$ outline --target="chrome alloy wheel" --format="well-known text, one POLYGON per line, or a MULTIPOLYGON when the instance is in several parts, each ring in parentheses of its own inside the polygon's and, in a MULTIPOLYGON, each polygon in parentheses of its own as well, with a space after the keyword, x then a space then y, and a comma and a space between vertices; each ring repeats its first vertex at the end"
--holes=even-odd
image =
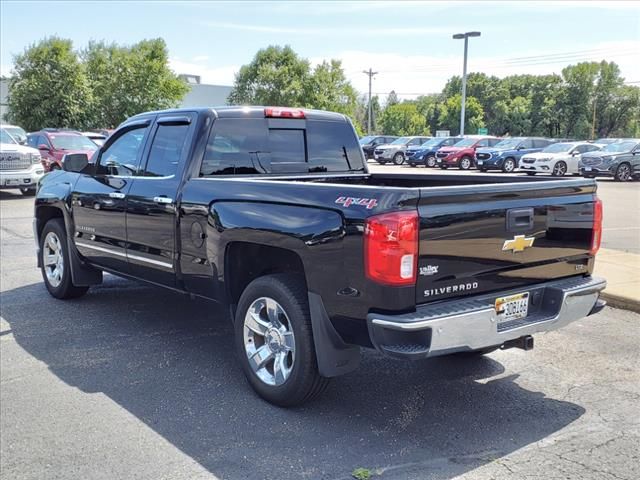
POLYGON ((566 164, 563 162, 557 162, 554 166, 553 171, 553 175, 556 176, 563 176, 566 174, 567 168, 566 164))
POLYGON ((268 297, 262 297, 255 300, 248 309, 244 319, 243 337, 245 351, 251 368, 258 378, 266 384, 278 386, 284 384, 291 374, 295 359, 295 339, 292 327, 288 317, 281 305, 273 299, 268 297))
POLYGON ((64 270, 64 260, 61 241, 60 240, 56 233, 51 231, 46 236, 43 245, 43 263, 47 280, 51 286, 55 288, 59 286, 62 281, 64 270))

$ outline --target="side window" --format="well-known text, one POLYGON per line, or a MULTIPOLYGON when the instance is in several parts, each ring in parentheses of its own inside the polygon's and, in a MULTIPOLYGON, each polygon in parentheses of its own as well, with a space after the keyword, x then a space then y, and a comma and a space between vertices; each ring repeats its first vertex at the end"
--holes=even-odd
POLYGON ((361 168, 363 164, 362 152, 350 126, 344 122, 309 120, 307 124, 307 137, 309 172, 321 172, 344 171, 361 168))
POLYGON ((523 149, 529 149, 533 148, 533 143, 531 139, 525 139, 520 143, 520 147, 523 149))
POLYGON ((98 173, 102 174, 124 176, 134 175, 137 169, 138 159, 143 143, 143 141, 147 128, 142 126, 141 128, 130 130, 118 137, 106 150, 102 152, 99 162, 98 173))
POLYGON ((478 142, 477 142, 476 146, 479 147, 488 147, 489 145, 488 139, 483 139, 478 142))
POLYGON ((544 148, 550 144, 548 141, 540 139, 534 139, 533 142, 533 148, 544 148))
POLYGON ((156 132, 149 154, 146 167, 144 172, 144 176, 160 177, 168 177, 176 174, 183 149, 190 125, 187 124, 183 125, 159 125, 156 132))
POLYGON ((489 139, 488 142, 488 146, 492 147, 494 146, 502 140, 502 139, 497 138, 495 139, 489 139))
POLYGON ((267 172, 269 155, 266 136, 267 130, 266 119, 233 119, 223 118, 215 121, 207 144, 200 172, 200 176, 217 175, 263 173, 267 172))
POLYGON ((28 146, 30 146, 34 148, 37 148, 38 145, 37 140, 38 136, 34 135, 30 135, 29 137, 28 135, 27 142, 28 146))
POLYGON ((411 140, 408 145, 414 146, 412 145, 417 145, 421 144, 421 142, 419 138, 415 138, 411 140))

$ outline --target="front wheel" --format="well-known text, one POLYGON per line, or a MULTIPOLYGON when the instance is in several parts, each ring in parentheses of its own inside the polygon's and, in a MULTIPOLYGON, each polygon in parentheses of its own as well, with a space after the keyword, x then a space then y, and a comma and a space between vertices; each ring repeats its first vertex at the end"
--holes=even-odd
POLYGON ((59 218, 55 218, 48 221, 44 227, 40 237, 41 272, 47 289, 52 296, 61 299, 65 299, 76 298, 85 294, 89 287, 84 286, 82 287, 73 285, 71 274, 70 260, 66 236, 66 232, 63 220, 59 218))
POLYGON ((328 386, 329 379, 321 376, 318 371, 306 290, 303 279, 291 275, 276 274, 261 277, 251 282, 241 295, 235 319, 235 331, 237 351, 246 377, 254 390, 264 399, 278 406, 287 407, 301 404, 321 393, 328 386))
POLYGON ((401 153, 396 153, 393 158, 393 163, 398 166, 403 164, 404 162, 404 155, 401 153))
POLYGON ((36 192, 36 188, 34 187, 24 187, 20 188, 20 193, 21 191, 22 195, 29 196, 35 196, 36 192))
POLYGON ((567 172, 567 164, 563 161, 558 161, 554 166, 552 172, 552 176, 560 176, 560 177, 564 176, 567 172))
POLYGON ((409 166, 413 168, 417 167, 416 166, 416 164, 414 163, 409 163, 409 166))
POLYGON ((428 156, 426 160, 426 166, 431 168, 435 167, 436 163, 436 159, 435 156, 431 156, 428 156))
POLYGON ((515 170, 516 166, 515 160, 511 158, 507 158, 504 162, 502 169, 504 173, 511 173, 515 170))
POLYGON ((459 167, 460 170, 469 170, 472 166, 472 161, 470 157, 465 156, 460 160, 459 167))
POLYGON ((483 173, 486 173, 488 170, 485 168, 479 168, 479 171, 483 173))
POLYGON ((614 176, 614 180, 620 182, 625 182, 631 179, 631 170, 629 164, 625 163, 621 163, 617 168, 614 176))

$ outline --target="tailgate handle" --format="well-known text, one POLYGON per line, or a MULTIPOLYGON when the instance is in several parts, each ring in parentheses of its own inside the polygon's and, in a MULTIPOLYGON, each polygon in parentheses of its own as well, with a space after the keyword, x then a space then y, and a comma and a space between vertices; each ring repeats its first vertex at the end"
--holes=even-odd
POLYGON ((507 214, 506 218, 507 224, 507 231, 513 232, 517 232, 529 230, 533 229, 534 217, 534 208, 519 208, 507 210, 507 214))

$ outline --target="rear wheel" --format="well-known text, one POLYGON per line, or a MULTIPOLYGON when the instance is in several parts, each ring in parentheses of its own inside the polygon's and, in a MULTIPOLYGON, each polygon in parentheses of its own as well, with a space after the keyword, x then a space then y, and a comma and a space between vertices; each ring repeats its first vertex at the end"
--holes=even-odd
POLYGON ((416 164, 414 163, 409 163, 409 166, 415 168, 416 166, 416 164))
POLYGON ((81 287, 73 285, 71 274, 69 253, 67 245, 66 231, 63 220, 59 218, 55 218, 48 221, 43 230, 40 236, 41 271, 45 285, 50 294, 55 297, 61 299, 66 299, 75 298, 84 295, 87 291, 89 287, 81 287))
POLYGON ((301 404, 321 393, 329 383, 329 379, 321 376, 318 371, 306 290, 303 279, 294 276, 278 274, 261 277, 250 283, 242 294, 239 302, 235 320, 235 331, 237 351, 246 377, 254 390, 263 398, 273 404, 285 407, 301 404))
POLYGON ((614 181, 625 182, 631 179, 631 170, 630 165, 626 163, 621 163, 617 168, 614 177, 614 181))
POLYGON ((516 166, 515 160, 512 158, 506 158, 504 162, 502 168, 503 172, 507 173, 511 173, 515 170, 516 166))
POLYGON ((428 156, 426 160, 426 166, 431 168, 435 167, 436 163, 436 159, 435 156, 431 155, 432 156, 428 156))
POLYGON ((525 173, 530 176, 534 176, 536 173, 537 172, 532 172, 529 171, 525 173))
POLYGON ((404 156, 402 153, 398 152, 393 157, 393 163, 396 165, 402 165, 404 162, 404 156))
POLYGON ((471 158, 467 156, 465 156, 461 158, 459 165, 459 169, 462 170, 468 170, 472 167, 472 163, 473 163, 471 158))
POLYGON ((479 171, 483 173, 487 173, 485 172, 489 171, 485 168, 480 168, 479 171))
POLYGON ((567 164, 563 161, 558 161, 554 166, 552 172, 552 176, 560 176, 560 177, 565 175, 567 171, 567 164))

